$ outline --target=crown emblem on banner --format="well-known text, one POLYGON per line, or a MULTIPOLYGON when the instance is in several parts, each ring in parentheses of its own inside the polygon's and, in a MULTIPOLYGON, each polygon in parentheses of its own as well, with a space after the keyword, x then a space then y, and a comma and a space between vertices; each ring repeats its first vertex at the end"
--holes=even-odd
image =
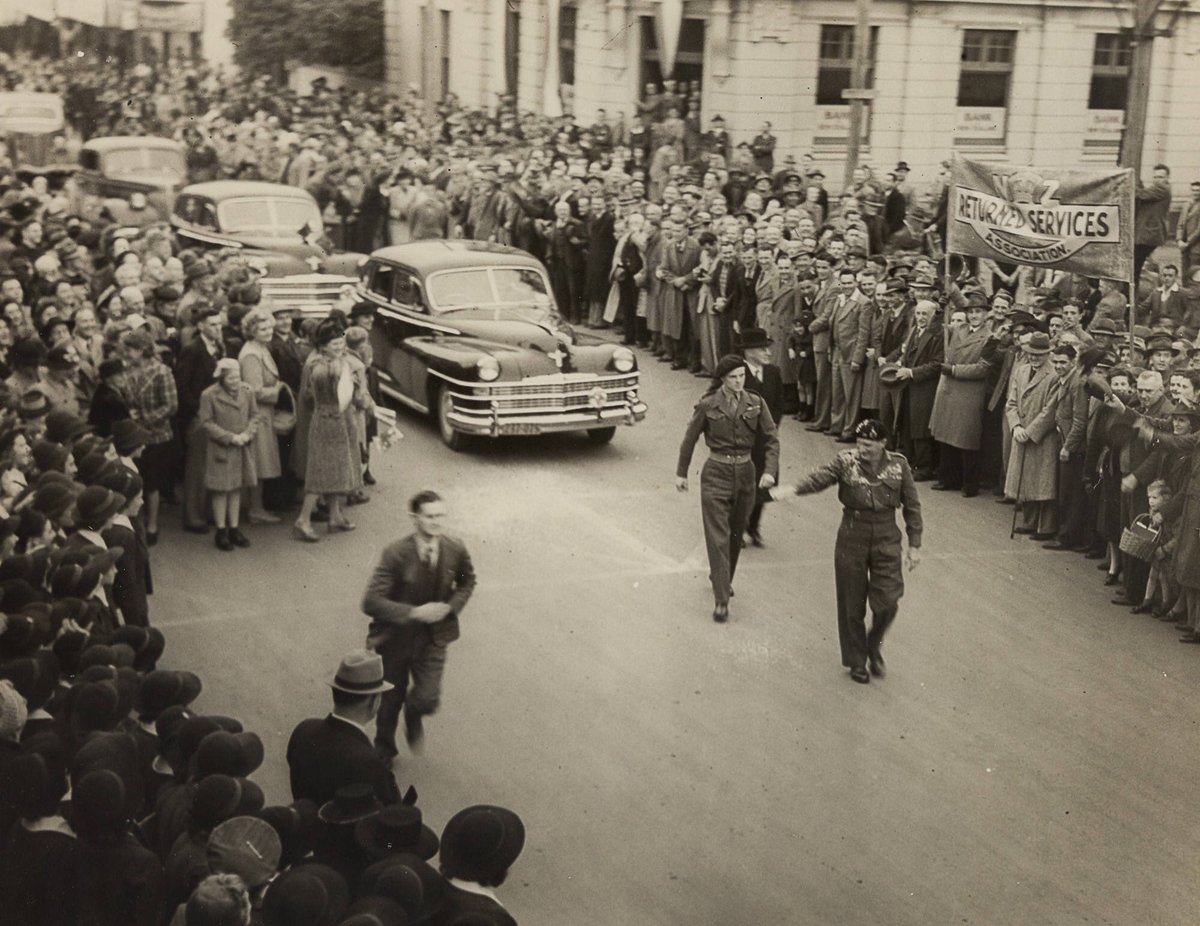
POLYGON ((1052 198, 1058 187, 1058 181, 1048 181, 1035 171, 1024 169, 1005 175, 993 173, 993 184, 1002 197, 1013 203, 1052 205, 1058 205, 1057 200, 1052 198))

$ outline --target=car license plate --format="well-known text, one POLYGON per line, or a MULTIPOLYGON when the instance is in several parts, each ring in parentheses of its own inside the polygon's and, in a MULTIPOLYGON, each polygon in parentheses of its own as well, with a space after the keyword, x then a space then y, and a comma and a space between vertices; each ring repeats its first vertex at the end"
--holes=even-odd
POLYGON ((540 425, 525 423, 517 423, 502 426, 502 433, 510 435, 536 435, 541 433, 540 425))

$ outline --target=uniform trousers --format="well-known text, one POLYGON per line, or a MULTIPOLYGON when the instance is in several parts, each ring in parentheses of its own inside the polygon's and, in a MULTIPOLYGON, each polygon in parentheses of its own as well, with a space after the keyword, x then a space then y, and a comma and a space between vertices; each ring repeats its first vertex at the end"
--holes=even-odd
POLYGON ((831 422, 832 368, 829 351, 814 351, 814 361, 816 373, 816 386, 815 409, 813 429, 829 429, 831 422))
POLYGON ((753 462, 735 463, 724 462, 709 457, 701 471, 701 510, 715 603, 728 604, 730 589, 740 553, 743 535, 747 529, 750 513, 755 501, 755 468, 753 462))
POLYGON ((835 545, 835 575, 839 638, 843 666, 850 668, 864 668, 871 649, 879 647, 898 610, 898 603, 904 591, 901 535, 893 508, 876 511, 844 509, 835 545), (873 616, 871 631, 866 630, 865 618, 868 602, 873 616))
POLYGON ((411 638, 395 643, 389 643, 378 648, 384 666, 384 678, 396 687, 381 695, 381 703, 376 722, 376 744, 391 754, 397 753, 395 734, 402 709, 409 720, 415 720, 435 712, 439 708, 442 682, 447 653, 447 644, 433 642, 428 629, 424 626, 407 631, 411 638))
POLYGON ((184 467, 183 520, 185 527, 201 527, 207 525, 209 518, 205 480, 207 436, 197 415, 188 426, 185 434, 186 448, 184 467))
POLYGON ((831 415, 829 430, 843 436, 850 435, 856 423, 859 410, 863 377, 862 372, 853 370, 850 362, 834 358, 832 366, 831 415))

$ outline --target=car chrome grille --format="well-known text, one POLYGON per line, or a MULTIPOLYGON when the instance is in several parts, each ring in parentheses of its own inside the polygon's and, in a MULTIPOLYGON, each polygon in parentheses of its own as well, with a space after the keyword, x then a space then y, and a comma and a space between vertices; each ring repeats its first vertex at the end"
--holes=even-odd
POLYGON ((304 274, 284 277, 265 277, 260 282, 263 300, 274 305, 292 307, 304 312, 319 312, 323 314, 338 301, 340 289, 348 285, 352 286, 357 282, 357 278, 328 274, 304 274))
POLYGON ((638 384, 638 377, 636 373, 625 375, 556 383, 536 383, 487 386, 487 397, 502 399, 521 396, 536 396, 548 398, 559 397, 582 398, 582 404, 586 404, 589 393, 599 385, 607 391, 635 389, 638 384))

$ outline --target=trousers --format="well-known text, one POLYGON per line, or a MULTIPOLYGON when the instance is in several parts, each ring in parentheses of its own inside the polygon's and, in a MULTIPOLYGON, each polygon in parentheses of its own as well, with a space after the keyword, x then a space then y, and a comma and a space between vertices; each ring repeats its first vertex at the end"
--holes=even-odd
POLYGON ((741 550, 742 537, 746 530, 755 497, 755 468, 752 462, 733 464, 710 458, 701 470, 701 511, 710 570, 710 576, 715 602, 719 605, 727 604, 731 585, 741 550))
POLYGON ((843 666, 851 669, 864 668, 871 649, 879 647, 898 610, 898 603, 904 592, 901 537, 894 510, 866 511, 845 509, 838 532, 835 547, 835 575, 839 640, 843 666), (868 602, 873 616, 871 631, 866 630, 865 618, 868 602))
POLYGON ((1083 452, 1073 452, 1067 461, 1059 461, 1058 506, 1058 538, 1061 543, 1068 545, 1080 545, 1091 539, 1085 529, 1086 497, 1083 486, 1084 456, 1083 452))
POLYGON ((829 352, 825 351, 814 351, 814 361, 816 373, 816 396, 813 429, 829 429, 831 420, 832 369, 829 352))
POLYGON ((859 410, 863 377, 861 371, 852 370, 850 361, 833 360, 832 369, 832 385, 830 429, 845 437, 851 434, 856 423, 859 410))
POLYGON ((376 721, 376 744, 391 754, 397 753, 395 734, 402 709, 408 718, 417 719, 436 712, 440 704, 441 689, 447 653, 447 644, 434 643, 424 627, 416 629, 410 644, 392 644, 381 648, 379 652, 383 662, 385 679, 396 687, 382 695, 380 708, 376 721))
POLYGON ((183 503, 183 521, 185 526, 200 527, 208 523, 207 491, 205 487, 206 452, 207 437, 197 415, 188 426, 185 434, 186 448, 184 468, 183 503))

